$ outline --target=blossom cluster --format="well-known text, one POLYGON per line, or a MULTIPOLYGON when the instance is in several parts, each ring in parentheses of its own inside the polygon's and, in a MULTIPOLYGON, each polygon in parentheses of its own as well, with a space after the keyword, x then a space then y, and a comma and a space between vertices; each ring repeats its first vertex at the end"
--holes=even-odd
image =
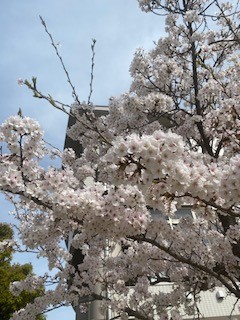
POLYGON ((10 284, 10 290, 12 294, 17 296, 23 291, 33 291, 43 286, 45 281, 44 281, 45 279, 41 277, 35 276, 29 276, 23 281, 16 281, 10 284))

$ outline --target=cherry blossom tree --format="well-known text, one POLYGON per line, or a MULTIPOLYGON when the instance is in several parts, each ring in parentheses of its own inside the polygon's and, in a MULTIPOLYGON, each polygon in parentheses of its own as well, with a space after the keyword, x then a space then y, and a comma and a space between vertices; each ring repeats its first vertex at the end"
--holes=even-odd
POLYGON ((57 283, 55 287, 26 308, 13 315, 13 319, 30 319, 50 308, 64 305, 81 306, 83 312, 92 301, 99 301, 99 309, 103 314, 110 308, 114 318, 128 319, 129 315, 141 320, 179 318, 180 304, 187 314, 193 314, 199 292, 221 286, 238 299, 240 298, 240 231, 240 98, 239 19, 240 15, 238 3, 213 0, 138 0, 140 7, 143 11, 165 17, 166 36, 158 41, 150 52, 137 49, 130 70, 133 80, 129 92, 119 97, 110 99, 108 116, 96 117, 93 104, 80 102, 73 86, 72 92, 76 101, 71 108, 40 92, 35 78, 24 83, 33 91, 35 97, 46 99, 55 107, 75 118, 76 122, 67 132, 70 138, 79 142, 83 149, 82 157, 77 157, 73 149, 67 149, 59 155, 62 160, 62 168, 45 168, 41 165, 43 157, 56 156, 56 150, 51 150, 44 144, 42 132, 37 122, 21 115, 11 117, 1 126, 0 137, 9 150, 1 155, 0 188, 15 205, 17 218, 20 224, 20 237, 27 250, 33 250, 49 260, 49 268, 59 269, 53 280, 46 274, 33 284, 30 279, 11 287, 13 292, 24 290, 51 280, 57 283), (187 204, 196 218, 184 217, 173 230, 167 221, 167 217, 174 217, 178 209, 187 204), (152 290, 153 286, 165 281, 173 283, 174 290, 168 293, 152 290), (61 243, 73 234, 70 250, 65 249, 61 243), (194 301, 185 300, 188 293, 193 293, 194 301))

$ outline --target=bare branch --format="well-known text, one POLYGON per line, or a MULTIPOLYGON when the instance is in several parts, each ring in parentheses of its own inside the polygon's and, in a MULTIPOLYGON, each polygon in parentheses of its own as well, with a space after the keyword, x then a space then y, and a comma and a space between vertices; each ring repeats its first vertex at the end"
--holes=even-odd
POLYGON ((93 81, 94 75, 95 55, 95 51, 96 39, 92 39, 92 43, 91 48, 92 52, 91 65, 90 84, 89 85, 90 89, 89 93, 88 100, 87 104, 90 105, 91 103, 91 97, 93 90, 93 81))
POLYGON ((59 53, 58 47, 57 47, 56 43, 55 43, 51 33, 49 31, 47 27, 46 23, 42 17, 40 16, 39 15, 42 25, 44 26, 45 30, 49 37, 51 41, 51 45, 52 45, 55 51, 57 56, 59 59, 63 69, 67 77, 67 80, 69 84, 71 87, 72 91, 72 95, 75 100, 79 105, 81 104, 80 102, 74 86, 71 80, 68 72, 63 61, 62 57, 59 53))

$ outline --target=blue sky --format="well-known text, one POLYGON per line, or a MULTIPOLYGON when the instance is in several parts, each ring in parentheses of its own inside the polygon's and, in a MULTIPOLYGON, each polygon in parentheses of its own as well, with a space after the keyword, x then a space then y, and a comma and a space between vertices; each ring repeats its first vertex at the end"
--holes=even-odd
MULTIPOLYGON (((163 18, 152 14, 145 14, 139 10, 137 0, 40 0, 0 0, 0 41, 1 45, 0 56, 0 119, 1 123, 9 116, 17 113, 20 106, 23 111, 24 115, 32 117, 39 121, 45 132, 45 139, 62 150, 64 143, 67 119, 65 115, 54 109, 44 101, 34 99, 30 91, 25 87, 18 86, 17 82, 18 78, 29 79, 33 76, 37 77, 39 87, 43 93, 50 94, 58 100, 71 104, 72 100, 71 90, 67 83, 66 78, 40 21, 39 14, 43 17, 56 42, 62 43, 59 49, 79 96, 80 101, 87 100, 89 88, 91 57, 91 38, 97 39, 92 101, 96 104, 107 105, 109 97, 116 96, 128 91, 131 81, 128 70, 136 48, 141 47, 148 49, 153 48, 153 41, 157 41, 164 31, 163 18)), ((74 320, 74 315, 70 308, 55 310, 48 314, 48 320, 74 320)), ((46 263, 34 260, 28 256, 21 256, 17 255, 15 259, 22 263, 32 261, 36 273, 46 272, 46 263)), ((12 221, 7 212, 12 208, 0 197, 1 214, 0 212, 0 221, 12 221)))

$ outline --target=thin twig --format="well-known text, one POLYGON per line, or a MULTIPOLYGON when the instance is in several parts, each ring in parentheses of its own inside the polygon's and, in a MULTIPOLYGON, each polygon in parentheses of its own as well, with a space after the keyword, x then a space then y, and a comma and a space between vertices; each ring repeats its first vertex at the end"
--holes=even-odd
POLYGON ((61 154, 63 152, 61 150, 50 143, 48 142, 44 139, 43 138, 43 142, 47 145, 51 147, 53 149, 57 151, 61 154))
POLYGON ((75 100, 79 105, 81 104, 79 100, 78 96, 71 80, 68 72, 66 68, 62 58, 60 54, 59 53, 57 45, 55 43, 53 38, 51 34, 48 30, 47 26, 45 22, 41 16, 39 16, 42 24, 51 41, 51 45, 53 46, 57 56, 59 59, 65 73, 67 77, 67 80, 69 84, 71 87, 72 91, 72 95, 75 100))
POLYGON ((54 306, 46 310, 39 314, 40 315, 44 315, 44 314, 57 309, 65 306, 69 306, 65 303, 62 303, 56 306, 54 306))
POLYGON ((56 100, 51 97, 51 95, 45 95, 38 90, 37 87, 37 78, 33 77, 32 79, 32 83, 27 80, 24 81, 24 83, 29 89, 33 91, 34 95, 32 95, 36 98, 43 99, 47 101, 55 108, 61 111, 70 116, 71 114, 72 116, 71 110, 69 111, 67 111, 65 107, 71 108, 71 106, 67 105, 56 100))
POLYGON ((237 299, 234 304, 232 308, 231 312, 229 316, 229 319, 232 319, 233 311, 234 313, 237 303, 238 305, 239 299, 237 299))
POLYGON ((90 89, 89 93, 88 100, 87 104, 90 105, 91 103, 91 97, 93 90, 93 82, 94 74, 94 70, 95 60, 94 62, 95 56, 95 51, 96 39, 92 39, 91 49, 92 53, 91 66, 90 83, 89 85, 90 89))

